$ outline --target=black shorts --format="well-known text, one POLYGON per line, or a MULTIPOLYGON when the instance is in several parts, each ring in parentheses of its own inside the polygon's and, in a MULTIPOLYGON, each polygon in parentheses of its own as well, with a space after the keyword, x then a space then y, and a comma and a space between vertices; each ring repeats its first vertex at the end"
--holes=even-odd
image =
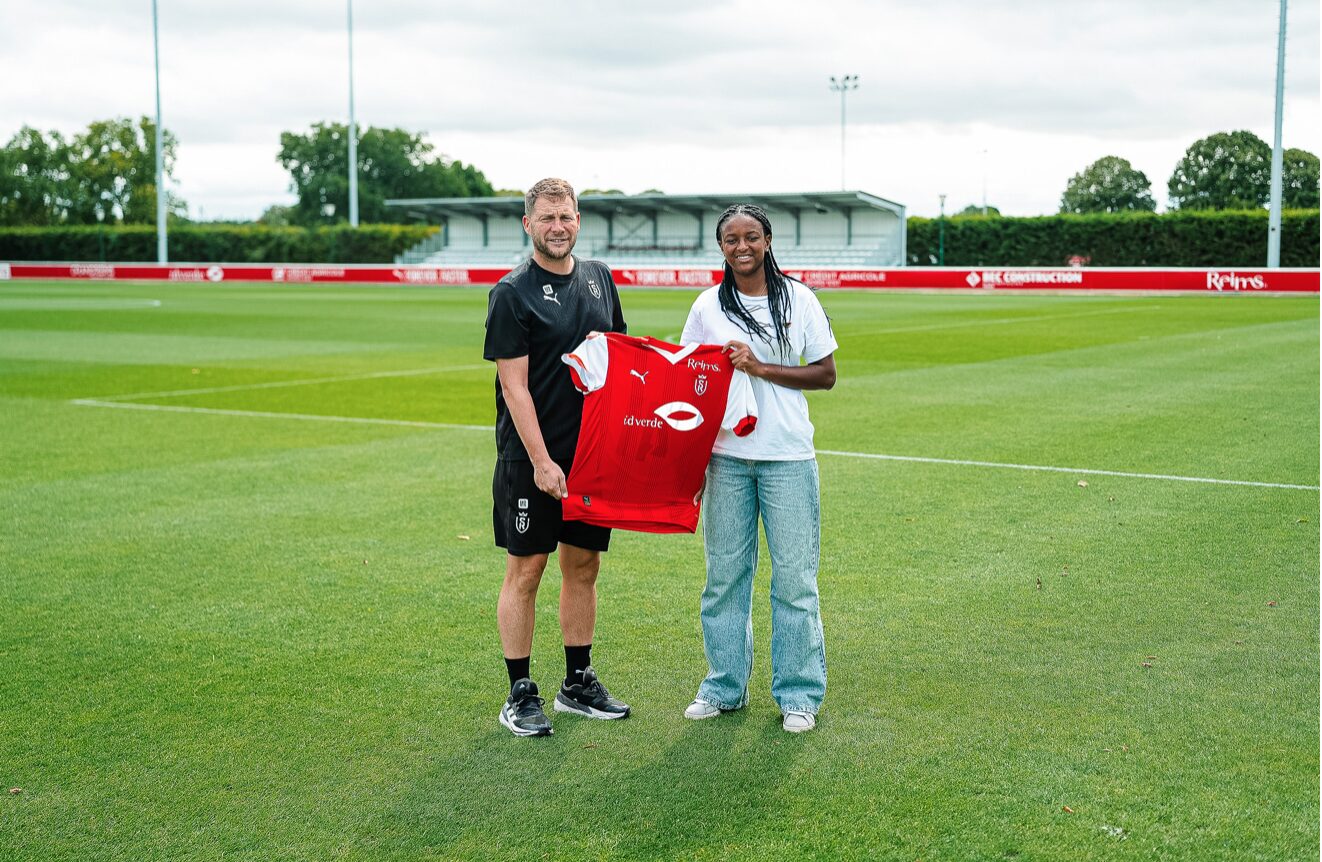
MULTIPOLYGON (((497 459, 493 478, 493 521, 495 544, 517 557, 553 552, 560 542, 590 551, 608 551, 611 529, 563 519, 561 503, 535 486, 533 466, 530 461, 497 459)), ((556 461, 568 477, 572 462, 556 461)))

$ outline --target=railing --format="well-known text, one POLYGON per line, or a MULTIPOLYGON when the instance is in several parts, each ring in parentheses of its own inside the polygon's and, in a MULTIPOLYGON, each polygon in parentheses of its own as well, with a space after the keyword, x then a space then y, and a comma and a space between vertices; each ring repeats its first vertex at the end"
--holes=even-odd
MULTIPOLYGON (((660 243, 656 244, 608 243, 600 241, 580 244, 577 251, 583 257, 603 260, 612 265, 678 265, 719 267, 724 263, 719 249, 710 246, 660 243)), ((783 267, 819 266, 892 266, 900 264, 888 255, 889 250, 880 246, 856 246, 811 244, 775 246, 777 258, 783 267)), ((424 242, 398 256, 395 262, 404 264, 513 266, 528 256, 531 250, 525 247, 479 248, 449 246, 438 249, 424 242)))

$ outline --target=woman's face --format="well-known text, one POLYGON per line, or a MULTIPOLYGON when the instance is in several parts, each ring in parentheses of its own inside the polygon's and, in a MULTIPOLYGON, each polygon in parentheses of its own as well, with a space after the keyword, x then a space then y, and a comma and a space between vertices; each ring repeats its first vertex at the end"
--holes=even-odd
POLYGON ((719 238, 722 252, 726 261, 737 275, 752 275, 762 270, 766 253, 770 246, 771 236, 766 233, 758 220, 746 214, 741 213, 733 216, 722 226, 719 238))

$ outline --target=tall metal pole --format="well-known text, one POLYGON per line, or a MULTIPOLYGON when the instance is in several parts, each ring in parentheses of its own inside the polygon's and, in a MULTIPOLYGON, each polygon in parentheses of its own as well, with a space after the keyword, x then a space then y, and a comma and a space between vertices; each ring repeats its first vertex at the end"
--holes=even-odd
POLYGON ((1280 262, 1282 176, 1283 170, 1282 135, 1284 70, 1287 9, 1287 0, 1280 0, 1280 11, 1275 100, 1275 133, 1271 167, 1269 225, 1267 267, 1279 267, 1280 262))
POLYGON ((938 265, 944 266, 944 223, 945 219, 944 206, 947 195, 943 193, 939 195, 940 206, 939 227, 939 238, 938 265))
POLYGON ((841 103, 841 190, 843 191, 847 189, 846 176, 846 132, 847 128, 846 115, 846 101, 847 87, 842 87, 840 91, 841 103))
POLYGON ((988 215, 987 196, 987 157, 988 151, 985 147, 982 151, 983 159, 983 176, 982 199, 981 213, 984 218, 988 215))
POLYGON ((152 0, 153 33, 155 62, 155 93, 156 111, 155 134, 156 192, 158 264, 168 263, 168 244, 166 218, 167 212, 167 194, 164 183, 163 144, 163 130, 161 114, 159 58, 159 40, 157 18, 157 1, 152 0))
POLYGON ((846 95, 849 90, 857 89, 859 85, 858 81, 859 75, 843 75, 839 80, 834 76, 830 76, 830 90, 840 93, 841 99, 841 189, 846 190, 845 152, 846 132, 846 95))
POLYGON ((349 57, 349 125, 348 129, 349 189, 349 222, 352 227, 359 226, 358 197, 356 122, 354 103, 353 64, 353 23, 352 0, 348 0, 348 35, 349 57))

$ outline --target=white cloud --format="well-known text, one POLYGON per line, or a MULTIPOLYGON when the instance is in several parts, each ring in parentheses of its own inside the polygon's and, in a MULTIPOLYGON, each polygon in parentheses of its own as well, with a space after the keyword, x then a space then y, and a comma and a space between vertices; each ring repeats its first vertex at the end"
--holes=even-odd
MULTIPOLYGON (((827 87, 828 75, 859 74, 862 86, 848 96, 849 184, 906 203, 914 213, 935 214, 938 191, 956 208, 982 199, 984 148, 989 202, 1010 213, 1054 212, 1066 179, 1102 154, 1122 155, 1148 174, 1159 202, 1175 162, 1190 142, 1211 132, 1245 128, 1272 139, 1277 3, 1236 0, 999 0, 786 2, 782 0, 696 0, 639 6, 570 0, 558 4, 360 0, 355 7, 355 95, 359 123, 426 132, 440 151, 478 166, 499 186, 522 187, 545 174, 563 174, 583 186, 726 192, 836 188, 839 184, 839 99, 827 87)), ((346 5, 315 0, 160 1, 164 122, 180 139, 178 178, 181 195, 209 217, 254 217, 270 203, 288 201, 287 179, 274 160, 280 132, 347 117, 346 5)), ((74 132, 96 118, 154 112, 150 6, 74 0, 8 0, 0 10, 0 80, 23 82, 0 88, 0 137, 25 124, 74 132)), ((1319 151, 1318 1, 1291 3, 1284 144, 1319 151)))

